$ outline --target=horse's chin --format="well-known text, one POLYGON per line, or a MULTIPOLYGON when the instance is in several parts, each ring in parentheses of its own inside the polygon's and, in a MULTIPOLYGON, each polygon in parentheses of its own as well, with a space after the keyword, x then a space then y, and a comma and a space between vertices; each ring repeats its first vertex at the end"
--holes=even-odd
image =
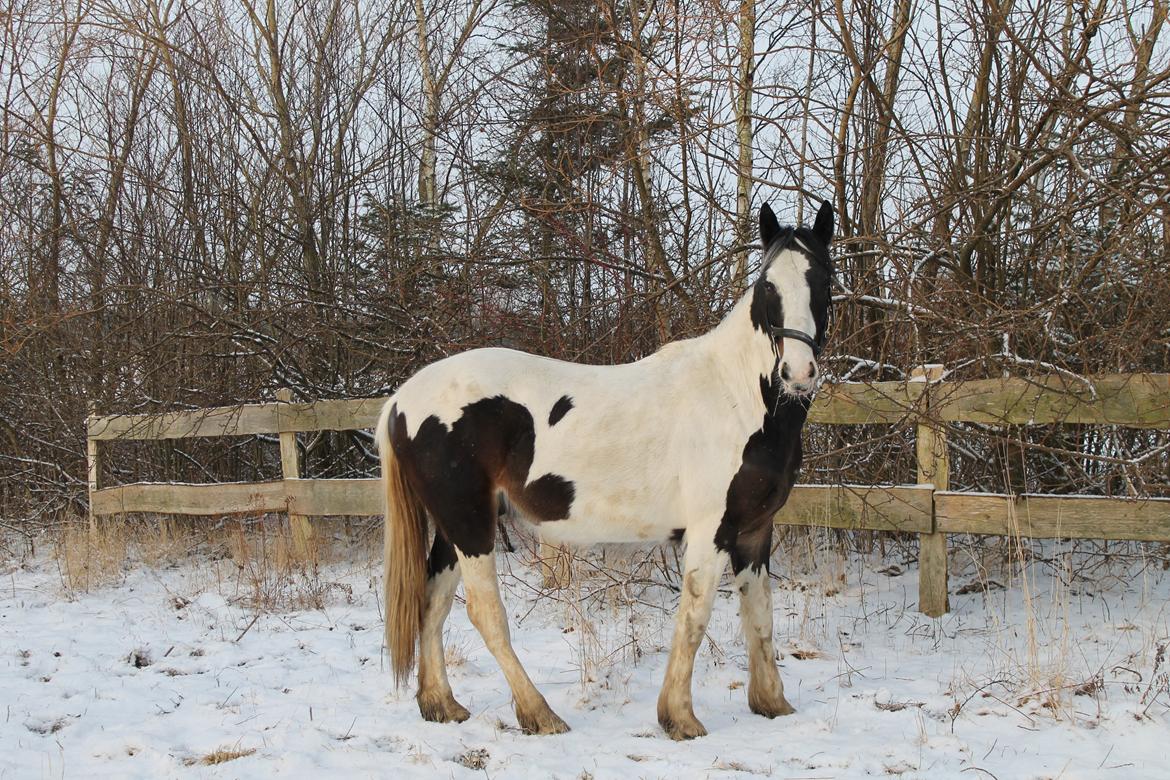
POLYGON ((818 386, 815 382, 808 387, 795 385, 789 382, 782 380, 780 386, 782 396, 785 400, 798 401, 811 401, 817 392, 818 386))

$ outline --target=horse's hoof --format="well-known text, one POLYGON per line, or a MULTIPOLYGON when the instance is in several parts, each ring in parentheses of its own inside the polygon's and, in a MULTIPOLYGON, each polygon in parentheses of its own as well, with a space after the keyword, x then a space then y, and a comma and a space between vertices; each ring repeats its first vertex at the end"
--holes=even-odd
POLYGON ((790 715, 795 711, 781 692, 779 696, 753 696, 748 692, 748 706, 751 711, 766 718, 777 718, 781 716, 790 715))
POLYGON ((417 697, 418 706, 423 719, 427 721, 440 723, 459 722, 465 722, 470 716, 469 711, 455 700, 452 694, 424 695, 420 693, 417 697))
POLYGON ((561 734, 570 731, 570 727, 546 705, 543 709, 532 712, 522 712, 517 710, 517 716, 521 729, 525 734, 536 735, 548 735, 561 734))
POLYGON ((749 698, 749 707, 753 713, 769 718, 774 718, 793 714, 797 711, 781 696, 778 701, 774 700, 758 700, 749 698))
POLYGON ((708 735, 707 729, 692 715, 681 717, 668 717, 660 718, 660 724, 670 738, 676 741, 687 740, 708 735))

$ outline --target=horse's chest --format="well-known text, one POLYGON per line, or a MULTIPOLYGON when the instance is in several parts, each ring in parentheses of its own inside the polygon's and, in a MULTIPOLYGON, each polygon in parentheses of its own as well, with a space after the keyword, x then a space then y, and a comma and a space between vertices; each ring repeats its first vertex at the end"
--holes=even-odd
POLYGON ((741 461, 727 488, 725 511, 723 521, 740 528, 757 523, 760 518, 769 518, 784 505, 795 481, 801 458, 800 428, 780 424, 770 419, 762 428, 751 435, 743 447, 741 461))

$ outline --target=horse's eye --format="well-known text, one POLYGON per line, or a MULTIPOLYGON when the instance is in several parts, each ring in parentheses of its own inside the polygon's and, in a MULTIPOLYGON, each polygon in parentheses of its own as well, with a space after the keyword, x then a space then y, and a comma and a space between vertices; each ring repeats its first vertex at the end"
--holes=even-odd
POLYGON ((774 284, 770 281, 766 281, 765 284, 766 291, 770 293, 776 293, 776 288, 774 284))

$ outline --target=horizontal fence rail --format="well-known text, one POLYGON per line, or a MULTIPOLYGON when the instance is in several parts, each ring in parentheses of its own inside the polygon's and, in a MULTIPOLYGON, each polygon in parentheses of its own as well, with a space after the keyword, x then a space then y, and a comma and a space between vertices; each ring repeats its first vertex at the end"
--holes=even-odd
POLYGON ((88 418, 87 430, 89 439, 98 441, 119 440, 148 440, 305 432, 325 430, 347 430, 373 428, 386 398, 368 398, 351 400, 325 400, 306 403, 290 402, 276 402, 138 415, 118 415, 88 418))
MULTIPOLYGON (((1034 379, 1015 378, 929 383, 925 381, 828 384, 821 389, 810 410, 809 423, 844 425, 895 423, 924 414, 920 404, 929 386, 931 417, 942 422, 975 422, 989 424, 1039 424, 1072 423, 1110 424, 1138 428, 1170 428, 1170 373, 1094 376, 1085 381, 1056 375, 1034 379)), ((90 416, 86 431, 90 440, 145 440, 373 428, 385 398, 302 402, 275 402, 139 415, 90 416)))
MULTIPOLYGON (((1079 377, 1061 375, 948 382, 941 365, 920 366, 907 382, 847 383, 824 386, 810 409, 809 422, 834 425, 901 424, 917 426, 918 484, 891 486, 859 485, 797 485, 774 521, 778 524, 917 533, 920 538, 920 610, 934 617, 947 611, 946 533, 960 533, 1049 538, 1084 538, 1170 542, 1170 499, 1138 499, 1056 495, 1008 495, 949 491, 946 424, 1025 425, 1076 423, 1170 430, 1170 374, 1138 374, 1079 377)), ((196 515, 245 515, 277 512, 289 514, 298 548, 305 552, 311 544, 313 516, 376 515, 384 511, 377 479, 300 479, 296 433, 373 428, 386 398, 292 402, 290 391, 281 390, 276 402, 138 415, 89 416, 86 424, 91 524, 99 516, 132 513, 196 515), (101 446, 112 441, 279 434, 283 479, 256 483, 136 483, 110 487, 99 485, 101 446)))
POLYGON ((1021 536, 1035 538, 1072 538, 1170 542, 1170 499, 1025 494, 1017 496, 954 492, 935 492, 935 525, 943 533, 960 533, 1021 536))

